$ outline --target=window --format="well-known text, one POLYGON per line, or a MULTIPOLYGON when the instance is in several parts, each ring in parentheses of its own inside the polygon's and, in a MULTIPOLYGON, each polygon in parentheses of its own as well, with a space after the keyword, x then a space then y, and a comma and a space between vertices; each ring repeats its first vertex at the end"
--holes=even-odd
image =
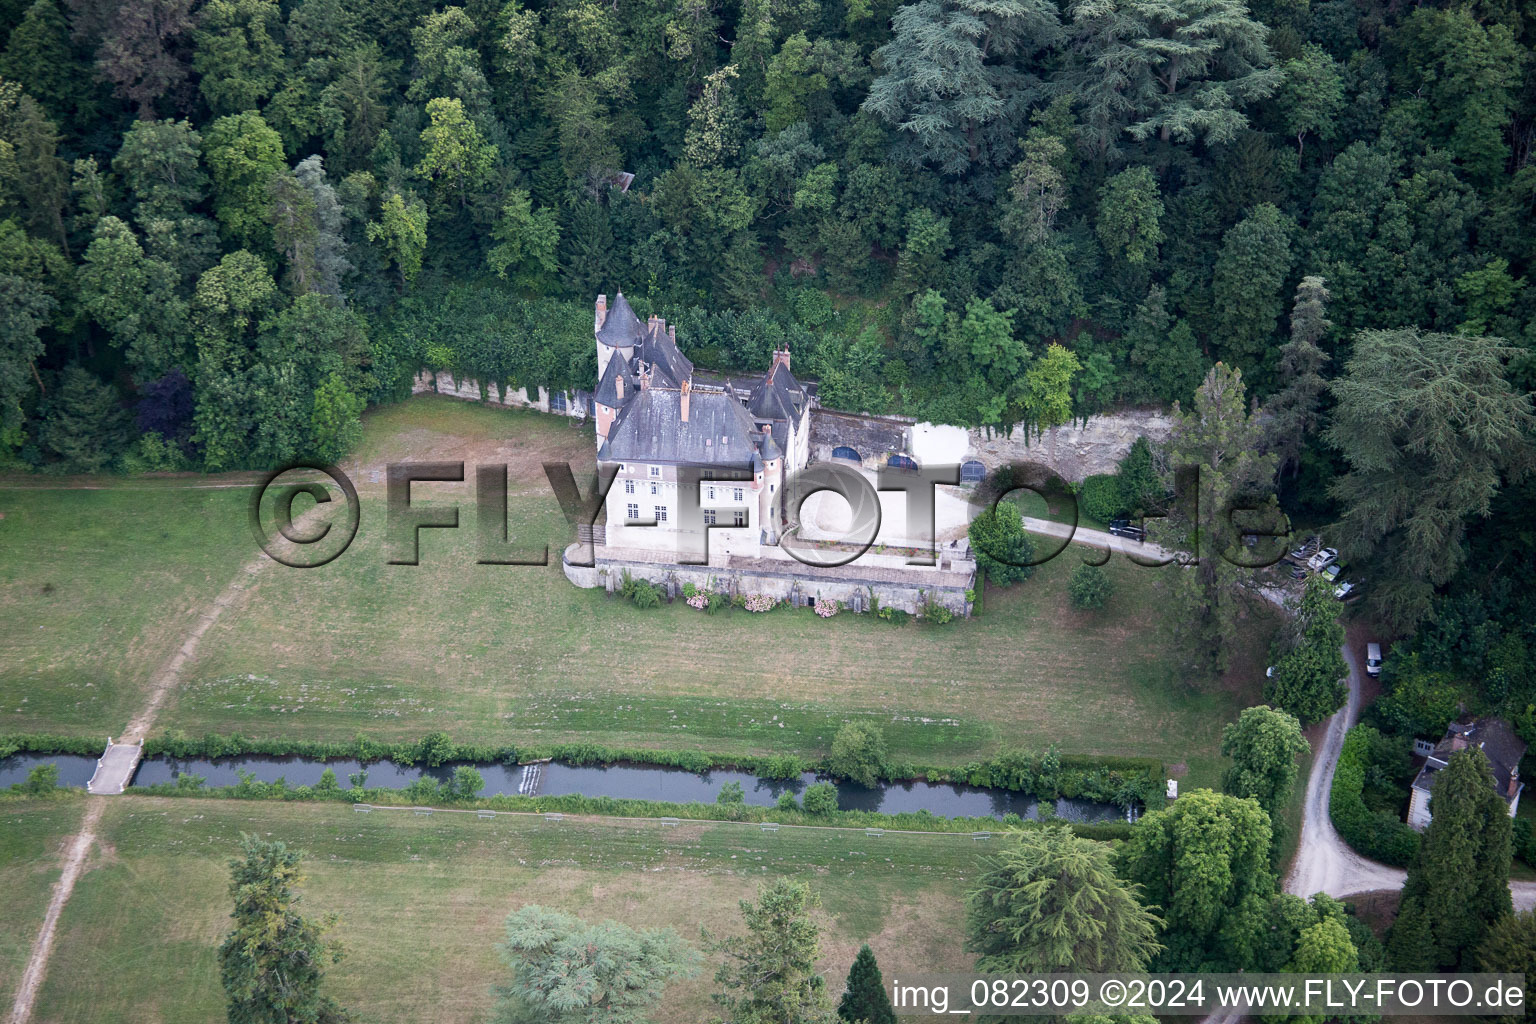
POLYGON ((656 506, 655 515, 657 522, 663 522, 667 521, 667 513, 668 511, 666 506, 656 506))
POLYGON ((707 489, 707 498, 710 500, 714 500, 716 496, 715 494, 715 490, 712 486, 707 489))
POLYGON ((563 413, 567 412, 567 400, 565 392, 561 391, 551 391, 549 394, 549 408, 552 413, 563 413))
POLYGON ((662 473, 660 466, 653 465, 649 467, 649 473, 650 477, 655 478, 661 477, 662 473))
POLYGON ((739 488, 735 488, 733 491, 733 500, 738 501, 743 501, 743 489, 739 488))
POLYGON ((960 477, 961 484, 978 484, 985 478, 985 467, 981 462, 973 460, 962 463, 960 477))
POLYGON ((654 481, 650 483, 650 494, 654 495, 658 494, 658 484, 654 481))
POLYGON ((627 518, 631 520, 639 520, 639 505, 634 503, 627 504, 627 518))
POLYGON ((745 514, 744 510, 735 510, 733 513, 734 525, 737 527, 742 527, 746 525, 745 514))
POLYGON ((626 480, 624 485, 626 494, 635 494, 635 482, 631 480, 626 480))
POLYGON ((703 509, 704 523, 707 525, 716 525, 716 510, 712 509, 703 509))

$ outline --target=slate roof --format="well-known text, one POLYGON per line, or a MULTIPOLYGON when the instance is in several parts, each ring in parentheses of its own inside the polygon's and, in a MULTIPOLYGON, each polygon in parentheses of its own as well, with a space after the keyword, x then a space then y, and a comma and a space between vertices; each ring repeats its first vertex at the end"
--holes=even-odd
POLYGON ((1470 723, 1453 723, 1448 727, 1446 735, 1435 747, 1413 782, 1413 788, 1430 793, 1439 772, 1457 750, 1480 747, 1489 760, 1497 792, 1508 803, 1510 799, 1509 788, 1511 778, 1517 776, 1518 764, 1527 751, 1527 744, 1522 741, 1507 722, 1496 718, 1483 718, 1470 723))
POLYGON ((747 408, 756 421, 770 423, 774 441, 781 451, 790 449, 789 431, 792 426, 798 426, 801 414, 809 400, 806 391, 795 379, 786 365, 776 362, 765 376, 752 389, 748 397, 747 408))
POLYGON ((623 353, 616 351, 610 359, 594 393, 594 401, 613 408, 618 408, 633 398, 638 389, 632 369, 623 353), (621 377, 625 379, 625 388, 622 398, 619 394, 618 381, 621 377))
POLYGON ((602 327, 596 333, 597 340, 611 347, 620 348, 633 347, 641 338, 644 327, 620 291, 616 296, 613 307, 608 311, 602 327))
POLYGON ((640 392, 621 410, 597 456, 602 461, 659 463, 746 467, 759 450, 753 421, 739 401, 731 393, 691 391, 688 422, 681 420, 681 391, 653 386, 640 392))
POLYGON ((649 365, 653 374, 652 387, 680 388, 683 381, 693 376, 693 364, 681 354, 668 331, 652 323, 645 328, 640 348, 640 358, 649 365))

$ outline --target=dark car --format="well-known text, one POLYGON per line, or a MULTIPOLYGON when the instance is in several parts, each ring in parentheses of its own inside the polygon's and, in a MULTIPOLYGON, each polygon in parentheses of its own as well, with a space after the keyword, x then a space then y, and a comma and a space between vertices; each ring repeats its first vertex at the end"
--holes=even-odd
POLYGON ((1109 532, 1113 535, 1138 541, 1143 541, 1147 538, 1145 529, 1132 523, 1127 519, 1116 519, 1109 524, 1109 532))

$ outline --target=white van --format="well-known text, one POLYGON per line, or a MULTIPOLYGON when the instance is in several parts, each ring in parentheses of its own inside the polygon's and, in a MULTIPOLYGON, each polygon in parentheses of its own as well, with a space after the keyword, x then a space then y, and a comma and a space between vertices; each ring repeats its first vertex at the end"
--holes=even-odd
POLYGON ((1381 673, 1382 659, 1381 649, 1379 643, 1368 643, 1366 653, 1366 665, 1365 670, 1369 676, 1377 676, 1381 673))

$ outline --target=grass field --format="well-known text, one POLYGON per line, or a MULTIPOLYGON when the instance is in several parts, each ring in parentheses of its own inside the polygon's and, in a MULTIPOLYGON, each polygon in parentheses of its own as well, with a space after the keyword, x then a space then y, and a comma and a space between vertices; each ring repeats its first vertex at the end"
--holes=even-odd
MULTIPOLYGON (((1087 615, 1069 609, 1065 581, 1074 558, 1060 557, 1011 590, 987 592, 983 617, 942 627, 911 623, 901 627, 849 613, 824 622, 806 610, 707 617, 679 604, 644 613, 600 592, 572 588, 558 569, 559 552, 571 535, 540 469, 544 460, 571 461, 580 479, 592 464, 590 432, 568 421, 432 396, 371 412, 363 447, 347 465, 362 493, 362 525, 353 547, 325 568, 298 570, 268 564, 207 634, 159 720, 160 728, 316 739, 411 738, 442 727, 462 741, 545 743, 583 740, 615 747, 686 748, 732 753, 823 752, 841 722, 860 716, 883 724, 896 757, 927 763, 958 763, 1008 747, 1156 756, 1188 767, 1185 786, 1217 781, 1220 727, 1257 698, 1273 620, 1257 614, 1233 672, 1218 682, 1188 681, 1175 670, 1158 580, 1164 571, 1111 562, 1116 593, 1108 609, 1087 615), (420 566, 388 565, 384 541, 383 465, 404 458, 510 463, 511 531, 518 541, 550 545, 551 566, 477 566, 473 484, 417 484, 415 498, 459 503, 461 529, 422 531, 420 566)), ((200 610, 256 553, 245 520, 245 489, 107 487, 96 491, 9 489, 0 494, 0 729, 106 733, 120 728, 200 610)))
POLYGON ((84 800, 62 799, 21 801, 0 799, 0 891, 6 895, 0 903, 0 1005, 9 1008, 42 920, 62 863, 62 848, 84 814, 84 800))
MULTIPOLYGON (((126 797, 112 801, 102 822, 103 857, 82 877, 62 919, 54 957, 37 1008, 37 1021, 187 1022, 221 1019, 223 1005, 215 952, 228 924, 227 863, 242 831, 278 838, 309 852, 303 912, 339 915, 335 932, 348 954, 329 974, 329 990, 364 1020, 456 1022, 483 1019, 502 974, 496 946, 507 913, 532 901, 594 918, 672 927, 696 944, 701 925, 720 935, 740 931, 736 900, 752 896, 759 881, 779 874, 808 880, 822 898, 823 970, 836 993, 861 942, 870 941, 885 971, 967 970, 970 958, 963 952, 961 899, 984 848, 961 836, 882 836, 832 830, 763 832, 752 826, 684 824, 675 828, 608 820, 477 819, 472 815, 357 814, 344 805, 282 804, 126 797)), ((669 990, 657 1021, 696 1022, 709 1013, 713 966, 669 990)), ((32 819, 27 834, 49 834, 57 805, 7 805, 7 818, 32 819)), ((0 863, 0 879, 30 870, 26 850, 0 863)))

